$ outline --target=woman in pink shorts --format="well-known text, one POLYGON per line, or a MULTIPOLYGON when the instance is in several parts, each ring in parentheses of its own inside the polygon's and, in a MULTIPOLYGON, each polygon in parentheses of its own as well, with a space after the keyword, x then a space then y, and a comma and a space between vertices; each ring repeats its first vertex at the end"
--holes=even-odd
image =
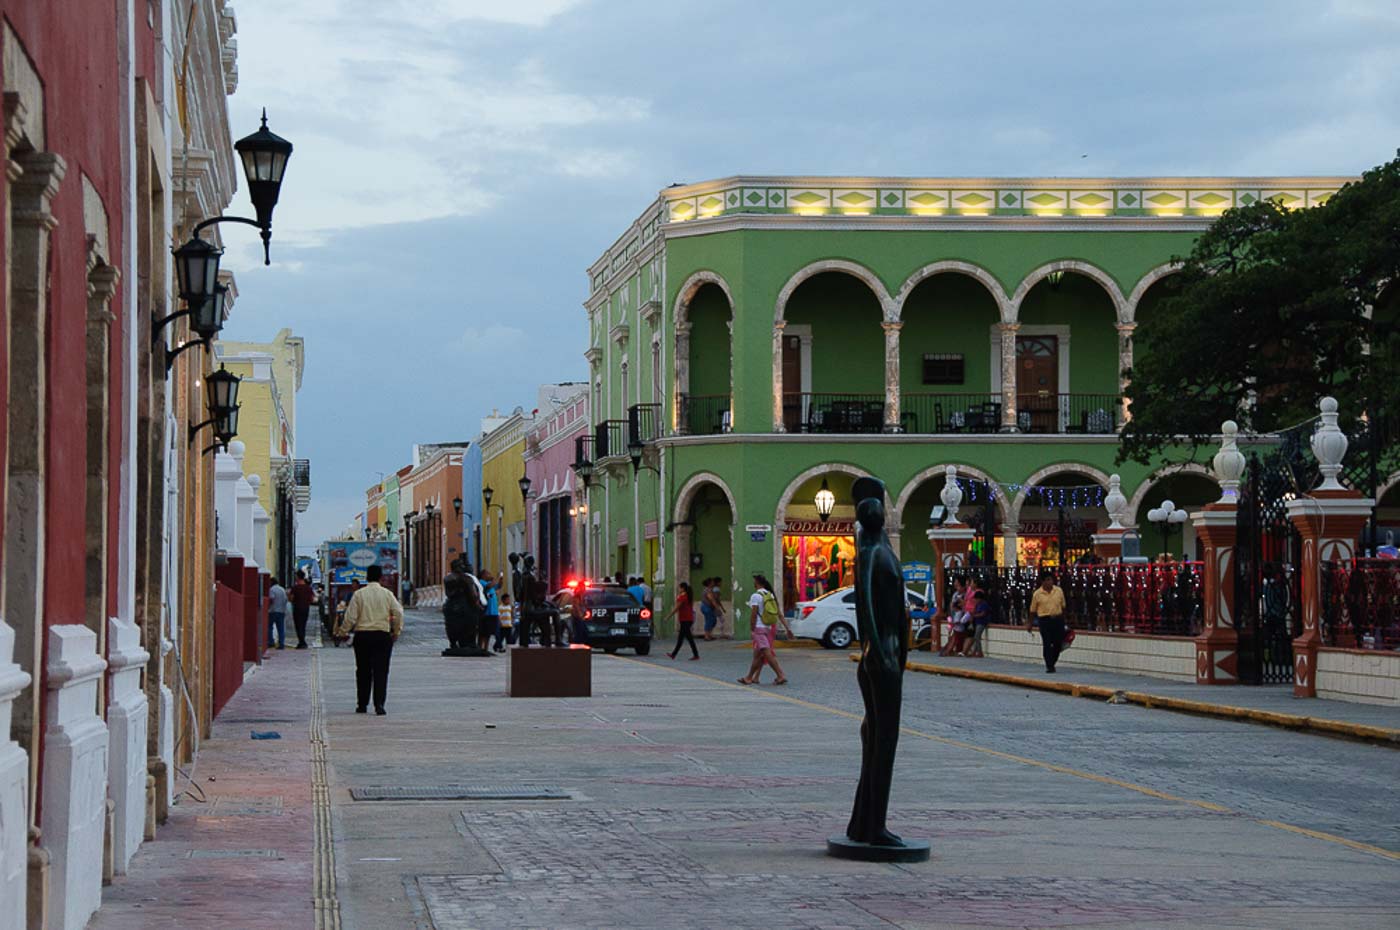
MULTIPOLYGON (((777 677, 776 684, 782 685, 788 682, 777 660, 774 647, 775 627, 781 625, 787 628, 786 620, 782 617, 776 598, 766 577, 756 573, 754 579, 756 591, 750 598, 753 659, 750 669, 746 676, 736 679, 743 684, 757 684, 765 663, 772 667, 777 677)), ((787 627, 789 637, 792 631, 787 627)))

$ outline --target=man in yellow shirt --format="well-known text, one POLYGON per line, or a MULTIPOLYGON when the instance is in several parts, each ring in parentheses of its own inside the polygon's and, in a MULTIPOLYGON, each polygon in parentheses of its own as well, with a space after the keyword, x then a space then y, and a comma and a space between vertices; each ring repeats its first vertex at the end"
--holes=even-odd
POLYGON ((1047 673, 1056 673, 1055 665, 1063 649, 1066 630, 1064 618, 1066 603, 1062 589, 1056 585, 1054 575, 1045 571, 1040 578, 1040 585, 1032 596, 1026 628, 1030 633, 1033 625, 1038 624, 1042 642, 1043 654, 1047 673))
POLYGON ((378 565, 372 565, 366 570, 367 584, 354 593, 345 611, 337 636, 342 637, 354 632, 353 647, 356 659, 357 713, 366 713, 372 690, 376 714, 386 715, 385 702, 390 661, 393 645, 402 631, 403 615, 401 606, 393 594, 379 584, 383 569, 378 565))

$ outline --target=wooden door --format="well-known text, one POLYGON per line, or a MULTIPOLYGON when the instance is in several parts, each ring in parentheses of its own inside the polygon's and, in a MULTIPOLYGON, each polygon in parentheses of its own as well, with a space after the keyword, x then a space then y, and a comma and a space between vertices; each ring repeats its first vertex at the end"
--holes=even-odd
POLYGON ((1016 387, 1018 398, 1018 416, 1021 428, 1034 432, 1058 432, 1058 338, 1054 336, 1019 336, 1016 341, 1016 387))
POLYGON ((799 432, 802 427, 802 402, 801 339, 797 336, 784 335, 782 349, 783 415, 785 428, 789 432, 799 432))

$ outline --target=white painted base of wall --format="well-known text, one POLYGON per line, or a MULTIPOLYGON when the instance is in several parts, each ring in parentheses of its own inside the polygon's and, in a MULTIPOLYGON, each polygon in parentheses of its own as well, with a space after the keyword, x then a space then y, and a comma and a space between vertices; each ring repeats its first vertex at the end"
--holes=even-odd
MULTIPOLYGON (((1194 640, 1182 637, 1157 637, 1122 634, 1079 632, 1073 645, 1062 653, 1057 666, 1151 676, 1194 683, 1196 662, 1194 640)), ((1043 668, 1042 645, 1038 634, 1028 634, 1023 628, 991 627, 986 632, 984 651, 988 657, 1034 664, 1043 668)))
POLYGON ((58 625, 48 630, 46 721, 43 767, 43 799, 40 827, 42 844, 51 856, 49 919, 52 930, 81 930, 101 903, 108 764, 108 730, 96 711, 97 683, 107 664, 96 652, 97 636, 83 625, 58 625))
POLYGON ((160 690, 160 709, 158 741, 160 757, 164 763, 167 776, 165 780, 165 804, 167 810, 175 803, 175 778, 174 745, 175 735, 173 726, 175 701, 173 691, 162 683, 160 690))
POLYGON ((140 647, 140 632, 134 624, 125 624, 113 617, 109 622, 108 647, 109 702, 107 720, 110 733, 110 758, 107 793, 114 803, 114 826, 112 845, 115 874, 123 874, 144 837, 146 797, 148 702, 140 683, 141 672, 150 655, 140 647))
POLYGON ((415 608, 422 609, 441 607, 445 602, 445 593, 443 585, 434 585, 416 589, 413 594, 415 608))
POLYGON ((1318 651, 1316 678, 1317 697, 1400 707, 1400 653, 1375 650, 1338 650, 1323 648, 1318 651))
POLYGON ((12 661, 14 631, 0 620, 0 929, 25 927, 26 917, 28 810, 28 757, 18 744, 9 738, 13 701, 29 683, 30 677, 12 661))

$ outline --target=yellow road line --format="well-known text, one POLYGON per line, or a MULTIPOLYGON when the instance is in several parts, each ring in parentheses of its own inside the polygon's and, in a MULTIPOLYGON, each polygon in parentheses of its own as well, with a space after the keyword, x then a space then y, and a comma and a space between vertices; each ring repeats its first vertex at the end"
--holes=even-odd
MULTIPOLYGON (((1203 800, 1179 797, 1141 785, 1053 763, 1022 756, 932 734, 909 727, 901 727, 902 734, 1094 782, 1124 789, 1162 800, 1185 804, 1217 813, 1238 813, 1227 807, 1203 800)), ((799 706, 855 720, 863 720, 863 715, 768 690, 755 691, 755 687, 728 682, 678 668, 672 668, 621 656, 613 656, 618 659, 673 673, 684 675, 737 690, 752 692, 799 706)), ((1254 823, 1288 831, 1400 862, 1399 852, 1334 835, 1267 819, 1249 818, 1254 823)))

